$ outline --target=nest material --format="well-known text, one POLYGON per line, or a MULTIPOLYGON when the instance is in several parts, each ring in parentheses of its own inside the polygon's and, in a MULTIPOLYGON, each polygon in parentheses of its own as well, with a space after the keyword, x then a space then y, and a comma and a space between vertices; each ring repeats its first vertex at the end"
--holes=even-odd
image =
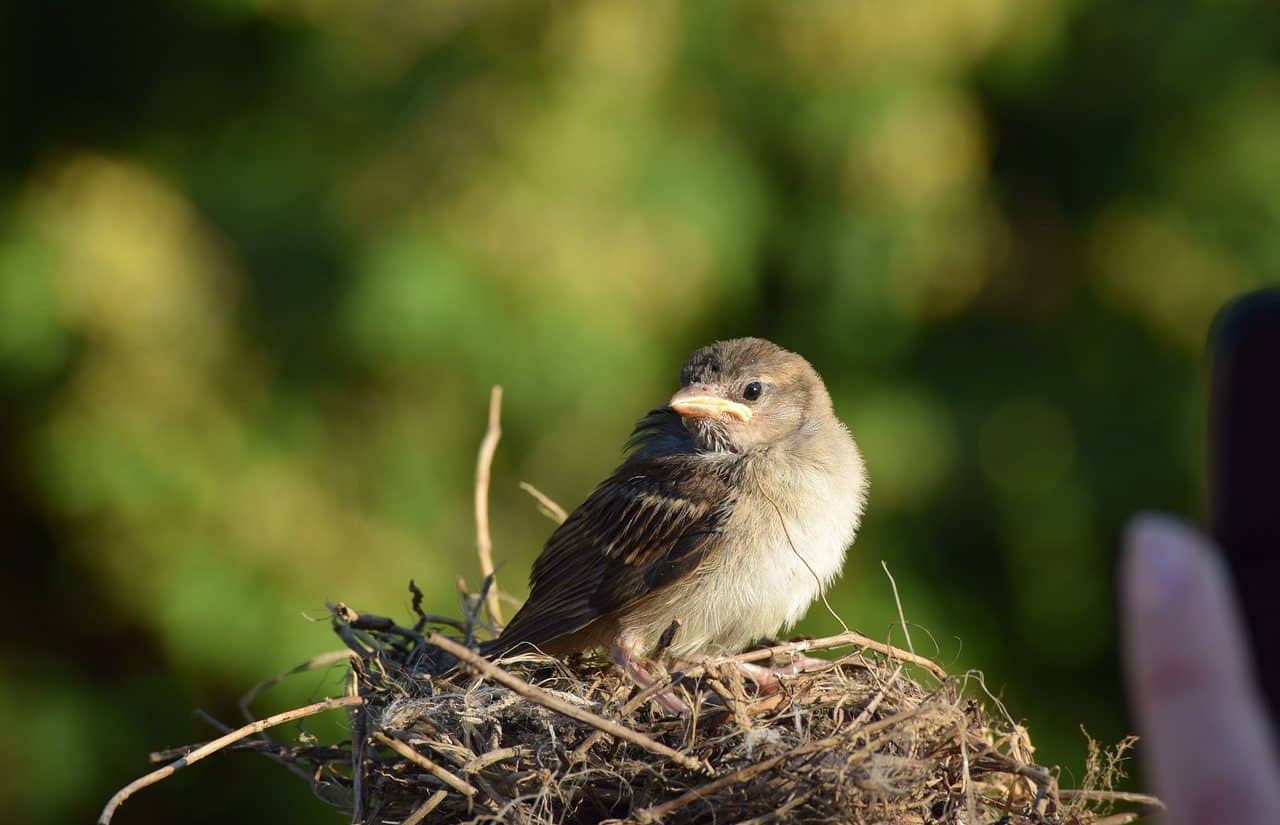
MULTIPOLYGON (((421 615, 412 629, 338 605, 332 608, 335 629, 352 651, 348 702, 352 703, 352 740, 335 744, 248 742, 308 776, 319 796, 364 822, 508 822, 512 823, 679 822, 1000 823, 1010 825, 1115 825, 1136 820, 1137 813, 1112 814, 1116 801, 1156 804, 1150 797, 1111 791, 1127 741, 1112 753, 1093 748, 1082 789, 1060 790, 1053 772, 1035 764, 1029 736, 983 688, 980 675, 946 676, 936 664, 853 633, 789 643, 703 663, 642 692, 605 661, 524 655, 491 664, 431 625, 434 618, 421 615), (835 655, 829 666, 781 678, 781 687, 768 693, 740 673, 739 661, 785 664, 803 651, 821 649, 835 655), (694 712, 687 720, 672 715, 651 698, 658 689, 673 689, 694 712)), ((470 641, 472 623, 446 622, 470 641)))

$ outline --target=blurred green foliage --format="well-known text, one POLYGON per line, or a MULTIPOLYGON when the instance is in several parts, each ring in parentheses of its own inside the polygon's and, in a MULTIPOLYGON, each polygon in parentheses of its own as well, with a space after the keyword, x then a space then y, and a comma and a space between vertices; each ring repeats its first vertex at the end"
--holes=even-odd
MULTIPOLYGON (((411 576, 438 613, 456 610, 455 577, 477 580, 470 506, 473 464, 490 384, 506 387, 505 431, 494 475, 494 533, 503 586, 520 595, 526 569, 551 528, 515 485, 527 479, 571 507, 614 465, 633 420, 670 393, 685 354, 716 337, 763 334, 810 357, 869 458, 871 510, 832 603, 851 626, 901 640, 881 559, 894 571, 917 644, 953 668, 979 667, 1040 744, 1042 759, 1079 772, 1085 748, 1078 725, 1107 741, 1128 731, 1116 674, 1111 569, 1122 519, 1141 506, 1196 512, 1201 468, 1202 346, 1211 314, 1226 298, 1280 273, 1280 39, 1275 5, 1239 1, 1135 4, 1103 0, 828 2, 345 3, 326 0, 147 1, 120 6, 11 4, 0 15, 0 378, 6 566, 3 589, 12 628, 0 645, 0 807, 19 822, 85 820, 159 748, 209 736, 193 707, 232 721, 240 690, 336 643, 321 621, 325 599, 403 615, 411 576)), ((139 795, 118 821, 338 821, 285 772, 229 754, 139 795)), ((337 689, 319 673, 277 689, 260 712, 337 689)), ((837 621, 815 608, 800 630, 827 633, 837 621)), ((309 729, 337 735, 339 720, 312 720, 309 729)))

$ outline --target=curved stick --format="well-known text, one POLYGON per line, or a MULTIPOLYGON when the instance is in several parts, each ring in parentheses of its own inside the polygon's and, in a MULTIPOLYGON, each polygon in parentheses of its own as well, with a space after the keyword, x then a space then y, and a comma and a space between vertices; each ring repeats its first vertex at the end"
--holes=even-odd
POLYGON ((98 818, 99 825, 108 825, 119 806, 137 791, 166 779, 178 770, 202 759, 236 742, 267 729, 291 721, 342 707, 352 707, 364 704, 363 696, 345 696, 326 700, 277 714, 241 727, 200 747, 164 766, 133 781, 117 792, 108 802, 98 818))

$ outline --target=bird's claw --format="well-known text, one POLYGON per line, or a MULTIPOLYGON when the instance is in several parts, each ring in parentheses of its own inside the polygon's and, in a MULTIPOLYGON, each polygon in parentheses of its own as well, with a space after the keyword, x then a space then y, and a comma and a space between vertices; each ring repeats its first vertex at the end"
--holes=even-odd
MULTIPOLYGON (((631 680, 643 690, 650 688, 658 681, 626 647, 615 642, 610 651, 610 658, 631 680)), ((672 689, 668 688, 657 692, 653 698, 666 710, 687 720, 692 714, 692 710, 686 703, 676 696, 672 689)))
POLYGON ((785 665, 773 667, 768 667, 748 662, 736 662, 737 668, 746 676, 755 682, 761 694, 768 695, 775 693, 781 686, 781 676, 794 676, 804 672, 829 665, 830 661, 812 657, 800 657, 785 665))

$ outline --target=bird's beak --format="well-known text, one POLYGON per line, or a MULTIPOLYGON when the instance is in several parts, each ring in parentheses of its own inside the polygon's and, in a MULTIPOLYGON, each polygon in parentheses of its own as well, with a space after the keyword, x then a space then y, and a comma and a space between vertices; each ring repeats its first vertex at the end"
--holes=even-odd
POLYGON ((728 399, 714 393, 704 385, 695 385, 683 388, 673 395, 668 405, 683 418, 713 418, 728 415, 742 422, 748 421, 752 414, 751 409, 745 405, 728 399))

